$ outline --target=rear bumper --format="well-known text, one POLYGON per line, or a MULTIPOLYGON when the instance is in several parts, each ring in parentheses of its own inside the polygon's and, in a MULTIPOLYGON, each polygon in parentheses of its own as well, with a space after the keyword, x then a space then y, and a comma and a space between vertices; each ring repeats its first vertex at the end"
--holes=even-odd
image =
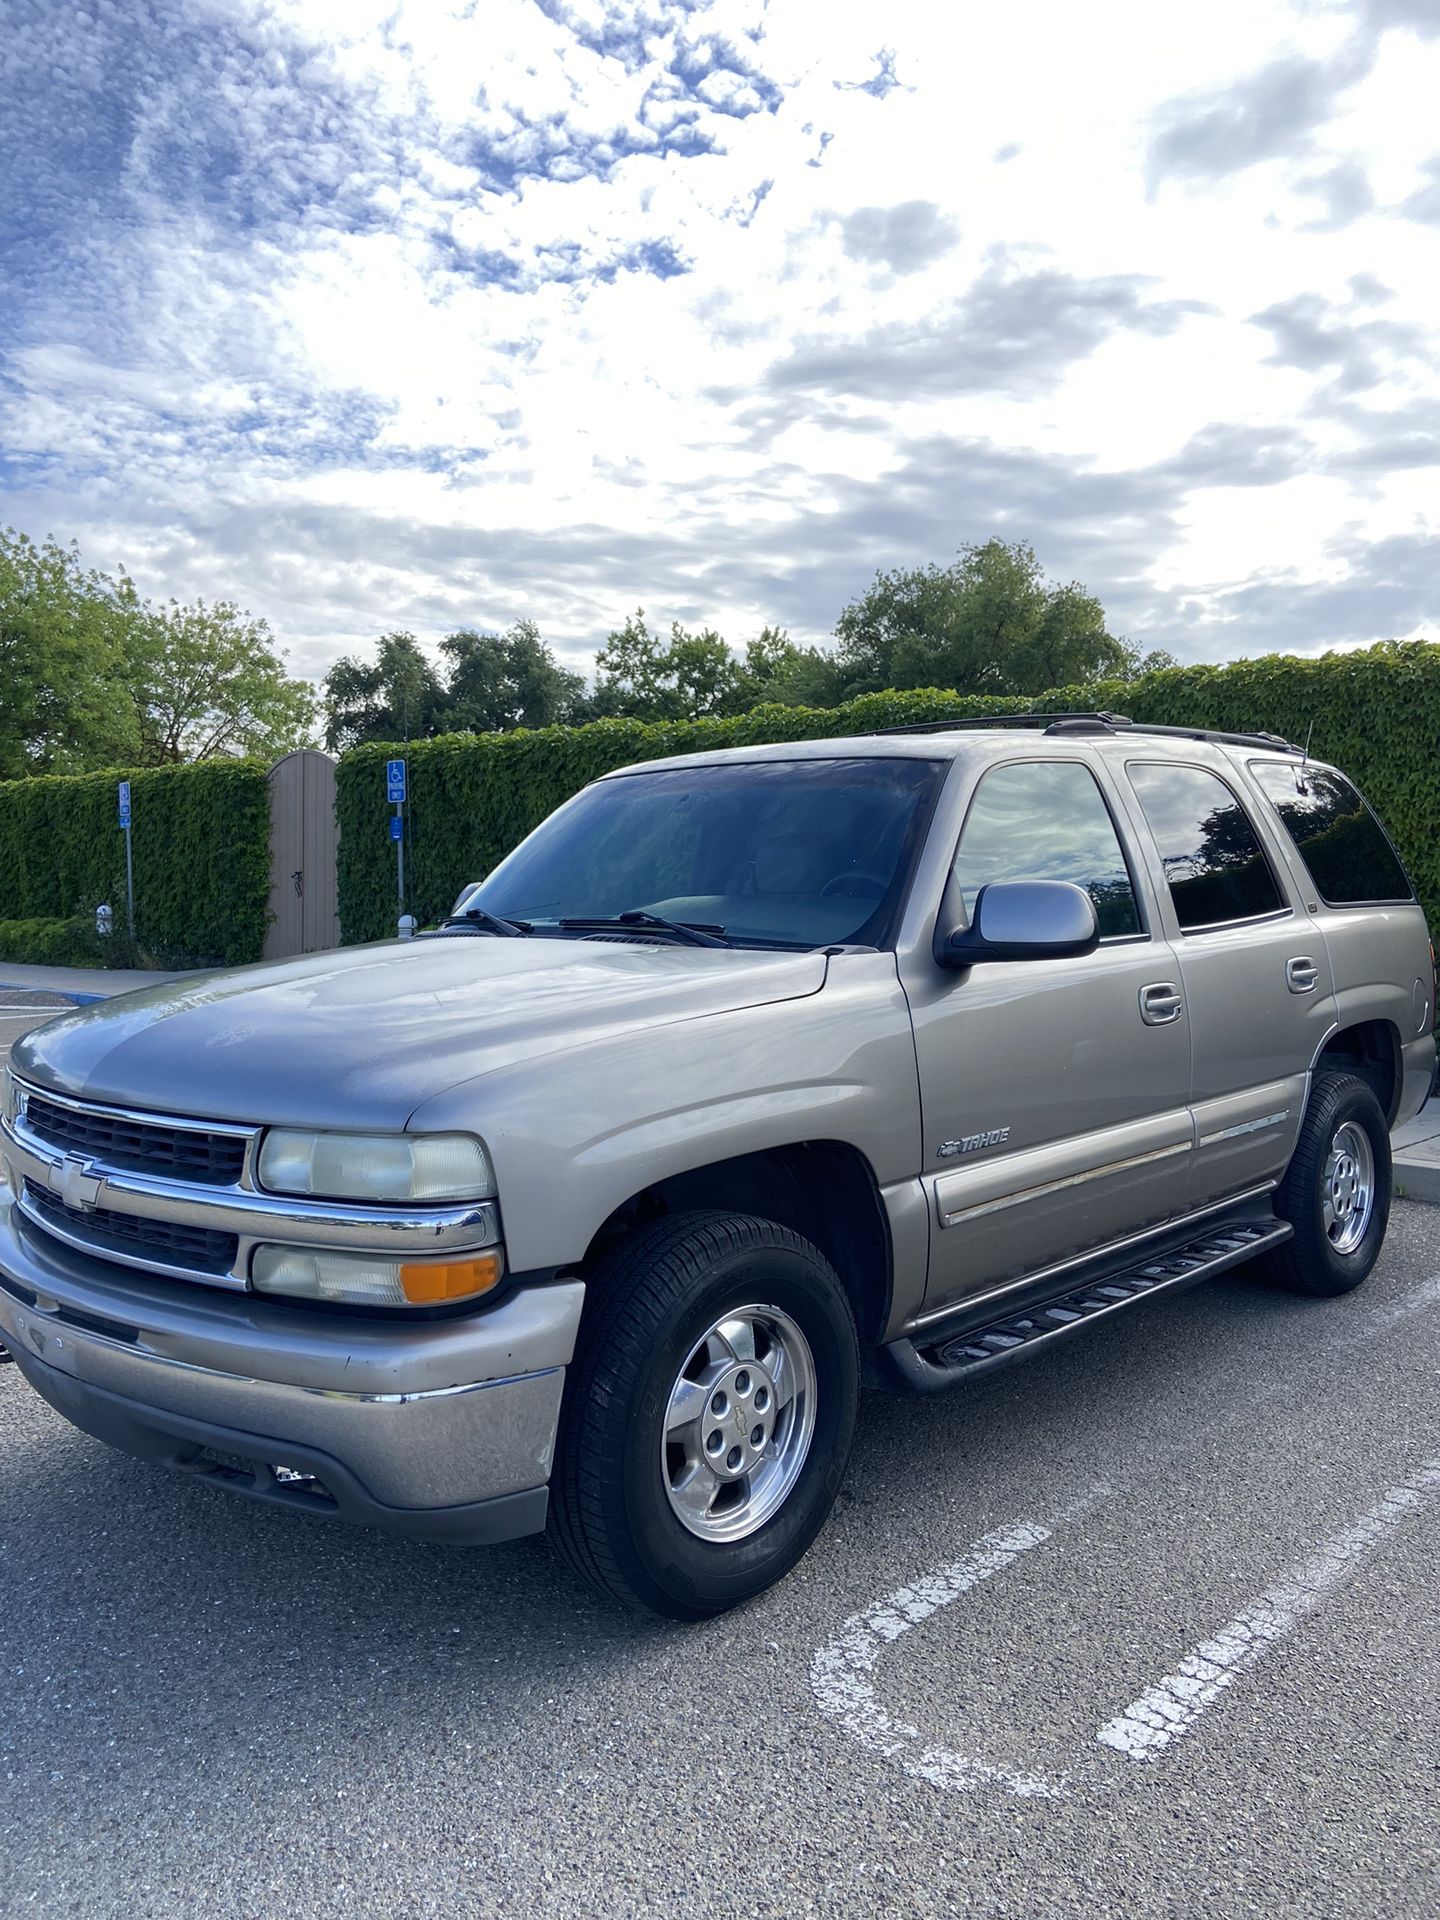
POLYGON ((481 1314, 420 1324, 329 1315, 121 1271, 61 1246, 26 1221, 0 1186, 0 1336, 35 1389, 75 1425, 126 1452, 194 1474, 250 1498, 429 1538, 491 1542, 543 1527, 561 1396, 583 1302, 583 1284, 564 1282, 524 1289, 481 1314))

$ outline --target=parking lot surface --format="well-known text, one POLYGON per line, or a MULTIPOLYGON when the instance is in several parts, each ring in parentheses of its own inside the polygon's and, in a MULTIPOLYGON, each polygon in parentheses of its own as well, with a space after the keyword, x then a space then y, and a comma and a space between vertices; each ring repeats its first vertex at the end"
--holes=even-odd
POLYGON ((7 1061, 12 1044, 37 1023, 71 1009, 74 1003, 70 997, 56 992, 0 983, 0 1065, 7 1061))
POLYGON ((1434 1210, 1399 1205, 1380 1267, 1354 1297, 1308 1303, 1232 1277, 1100 1326, 1060 1350, 947 1397, 867 1400, 857 1454, 831 1525, 795 1576, 741 1613, 688 1629, 616 1613, 577 1584, 542 1538, 484 1552, 422 1546, 256 1509, 111 1453, 66 1426, 6 1367, 0 1384, 0 1913, 85 1915, 852 1914, 1423 1916, 1440 1910, 1436 1758, 1440 1745, 1440 1414, 1440 1237, 1434 1210))

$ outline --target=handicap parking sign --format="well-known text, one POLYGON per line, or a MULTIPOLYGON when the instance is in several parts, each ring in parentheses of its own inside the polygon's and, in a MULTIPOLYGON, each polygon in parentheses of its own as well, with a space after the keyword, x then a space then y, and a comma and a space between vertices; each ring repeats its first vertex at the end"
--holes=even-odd
POLYGON ((392 802, 404 802, 406 798, 406 778, 407 774, 406 761, 402 759, 393 759, 386 762, 387 801, 392 802))

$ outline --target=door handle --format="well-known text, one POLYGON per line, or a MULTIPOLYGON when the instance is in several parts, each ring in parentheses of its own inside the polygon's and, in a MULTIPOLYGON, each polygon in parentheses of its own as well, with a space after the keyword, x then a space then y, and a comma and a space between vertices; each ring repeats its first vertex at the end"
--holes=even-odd
POLYGON ((1311 957, 1302 955, 1293 957, 1286 962, 1286 980, 1289 991, 1294 994, 1306 994, 1314 991, 1318 983, 1319 971, 1317 964, 1311 957))
POLYGON ((1180 1018, 1183 1010, 1183 998, 1179 989, 1174 983, 1169 981, 1149 984, 1140 989, 1139 1000, 1141 1020, 1147 1025, 1158 1026, 1172 1023, 1180 1018))

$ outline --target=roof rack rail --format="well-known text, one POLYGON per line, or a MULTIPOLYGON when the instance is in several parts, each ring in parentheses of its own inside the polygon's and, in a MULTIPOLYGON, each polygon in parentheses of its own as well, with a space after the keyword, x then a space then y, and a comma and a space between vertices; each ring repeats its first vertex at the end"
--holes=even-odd
POLYGON ((1012 727, 1040 727, 1047 731, 1061 723, 1090 722, 1086 730, 1107 731, 1130 728, 1134 723, 1126 716, 1104 711, 1029 711, 1009 714, 960 718, 952 720, 905 725, 874 730, 875 735, 940 733, 961 730, 983 730, 1012 727))
POLYGON ((1300 755, 1304 749, 1278 735, 1264 731, 1242 732, 1136 722, 1127 716, 1103 710, 1090 711, 1035 711, 905 725, 874 730, 872 736, 938 734, 957 731, 1032 728, 1054 735, 1133 733, 1245 746, 1256 746, 1300 755))

